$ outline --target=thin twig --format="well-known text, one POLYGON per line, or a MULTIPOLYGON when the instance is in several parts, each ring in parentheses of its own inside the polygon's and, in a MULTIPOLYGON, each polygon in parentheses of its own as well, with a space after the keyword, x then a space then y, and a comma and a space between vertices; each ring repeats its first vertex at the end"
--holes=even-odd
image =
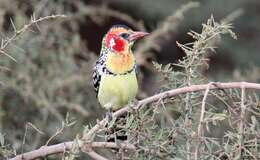
MULTIPOLYGON (((214 83, 218 85, 213 85, 209 86, 208 84, 197 85, 193 85, 176 89, 171 90, 163 92, 147 98, 140 100, 134 108, 137 109, 146 104, 152 103, 158 101, 159 99, 172 97, 177 95, 182 94, 189 92, 193 92, 205 90, 209 87, 209 90, 214 89, 221 89, 242 88, 249 89, 260 90, 260 84, 256 83, 240 82, 230 82, 228 83, 214 83)), ((71 141, 72 142, 67 142, 54 145, 46 146, 42 147, 39 149, 30 152, 24 153, 23 156, 26 160, 36 159, 34 158, 42 157, 53 154, 62 153, 64 150, 64 145, 66 150, 68 150, 72 148, 73 142, 71 141)), ((105 119, 101 121, 93 127, 84 135, 83 136, 83 141, 87 141, 90 138, 104 125, 105 121, 105 119)), ((119 116, 120 116, 128 111, 128 107, 123 107, 123 108, 115 112, 113 115, 115 118, 119 116)), ((22 155, 17 155, 17 156, 9 160, 21 160, 22 156, 22 155)), ((84 143, 80 143, 78 147, 83 147, 84 143)), ((95 142, 91 142, 92 148, 94 143, 95 142)))
POLYGON ((49 146, 47 145, 56 137, 61 134, 62 134, 62 133, 65 128, 65 124, 63 121, 62 124, 61 128, 58 128, 55 133, 55 134, 50 137, 45 144, 45 146, 49 146))
MULTIPOLYGON (((250 155, 252 159, 253 158, 255 160, 257 160, 257 158, 254 154, 253 156, 253 152, 252 154, 246 147, 241 148, 250 155)), ((242 156, 241 158, 243 158, 242 156)), ((256 148, 257 148, 257 147, 256 146, 256 148)), ((259 158, 259 157, 258 156, 258 158, 259 158)))
POLYGON ((203 133, 203 129, 202 126, 204 119, 205 109, 206 101, 210 88, 210 86, 213 84, 211 83, 213 82, 209 83, 205 91, 204 96, 202 101, 201 110, 200 118, 197 131, 198 138, 199 142, 195 149, 195 160, 197 160, 199 156, 199 152, 200 142, 201 137, 203 133))
POLYGON ((4 51, 9 44, 10 44, 25 32, 32 26, 35 25, 40 22, 51 19, 60 18, 64 18, 67 16, 63 15, 49 15, 51 16, 41 17, 39 19, 35 19, 34 15, 33 17, 32 15, 31 22, 28 24, 24 25, 21 29, 17 30, 12 20, 11 21, 12 27, 13 25, 14 32, 12 36, 10 37, 5 38, 7 39, 2 39, 0 49, 0 53, 5 55, 9 57, 11 59, 16 62, 16 60, 10 55, 4 51))
POLYGON ((26 123, 25 127, 25 131, 23 137, 22 145, 21 150, 23 156, 24 151, 24 147, 26 139, 26 137, 28 129, 28 125, 26 123))
POLYGON ((240 119, 239 134, 240 143, 239 146, 239 157, 242 158, 243 156, 244 140, 244 126, 245 120, 244 122, 245 118, 245 110, 246 108, 244 100, 245 102, 245 88, 243 84, 241 86, 241 107, 240 105, 241 109, 240 119))

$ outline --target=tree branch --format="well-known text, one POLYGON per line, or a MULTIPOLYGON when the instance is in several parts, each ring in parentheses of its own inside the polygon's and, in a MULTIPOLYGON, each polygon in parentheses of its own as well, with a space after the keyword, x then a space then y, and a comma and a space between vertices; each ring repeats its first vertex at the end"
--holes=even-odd
MULTIPOLYGON (((74 141, 68 141, 70 142, 66 142, 54 145, 48 146, 43 146, 38 149, 22 154, 16 156, 16 157, 9 159, 12 160, 21 160, 26 159, 24 160, 29 160, 41 157, 44 157, 48 155, 56 154, 65 152, 66 150, 70 150, 73 146, 74 141)), ((80 144, 83 151, 89 155, 89 156, 94 155, 97 155, 97 153, 95 154, 92 148, 120 148, 132 150, 134 150, 137 148, 133 145, 128 143, 123 143, 103 142, 90 142, 88 143, 80 144)))
POLYGON ((16 157, 9 159, 12 160, 30 160, 41 157, 45 157, 45 156, 54 154, 61 153, 72 148, 74 142, 72 141, 68 142, 66 142, 54 145, 48 146, 43 146, 36 150, 25 153, 18 155, 16 157))
MULTIPOLYGON (((139 101, 138 102, 136 106, 133 108, 138 109, 142 106, 159 100, 159 99, 163 99, 190 92, 193 92, 205 90, 209 87, 209 90, 214 89, 225 89, 238 88, 251 89, 260 90, 260 84, 256 83, 241 82, 237 82, 221 83, 217 82, 213 84, 215 85, 204 84, 200 85, 193 85, 186 87, 175 89, 169 90, 144 99, 139 101)), ((9 160, 22 160, 22 158, 28 160, 34 159, 40 157, 42 157, 53 154, 61 153, 72 148, 73 142, 71 141, 49 146, 44 146, 36 150, 25 153, 21 155, 19 155, 9 160)), ((122 146, 115 144, 111 144, 107 142, 99 142, 85 143, 83 142, 89 141, 94 134, 105 124, 105 119, 103 119, 103 120, 99 122, 93 127, 85 134, 83 136, 82 141, 79 145, 80 148, 87 147, 83 145, 89 144, 88 145, 90 144, 90 147, 99 147, 112 148, 118 146, 120 149, 122 146)), ((128 111, 128 107, 123 107, 123 108, 117 111, 112 115, 115 117, 117 117, 127 112, 128 111)), ((128 145, 129 148, 133 147, 132 145, 128 145)))
POLYGON ((6 38, 1 40, 0 49, 0 54, 3 54, 7 56, 11 59, 16 62, 15 58, 12 57, 12 56, 5 52, 6 47, 9 45, 20 36, 28 30, 29 30, 30 27, 34 25, 37 25, 37 23, 47 20, 51 19, 60 18, 64 18, 67 16, 63 15, 52 15, 44 17, 40 17, 39 19, 36 19, 34 15, 31 18, 31 22, 28 24, 25 25, 20 29, 18 31, 14 24, 12 20, 11 21, 12 26, 14 31, 13 35, 10 37, 6 37, 6 38))

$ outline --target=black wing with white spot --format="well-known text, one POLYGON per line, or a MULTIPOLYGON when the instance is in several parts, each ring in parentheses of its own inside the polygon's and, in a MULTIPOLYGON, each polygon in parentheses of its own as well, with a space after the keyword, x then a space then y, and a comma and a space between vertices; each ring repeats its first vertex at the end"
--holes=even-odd
POLYGON ((104 72, 103 71, 105 67, 104 63, 105 61, 105 60, 103 56, 101 56, 96 62, 93 69, 93 76, 92 74, 93 81, 93 85, 97 94, 98 94, 99 87, 100 85, 101 77, 104 72))
POLYGON ((96 69, 95 71, 94 69, 93 74, 93 85, 96 92, 97 94, 98 92, 99 86, 100 84, 101 76, 96 69))

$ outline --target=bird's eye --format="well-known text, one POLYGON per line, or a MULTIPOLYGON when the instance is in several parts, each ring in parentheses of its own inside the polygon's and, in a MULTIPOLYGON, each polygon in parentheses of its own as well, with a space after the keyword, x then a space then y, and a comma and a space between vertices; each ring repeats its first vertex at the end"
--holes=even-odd
POLYGON ((121 36, 121 37, 125 39, 127 39, 130 35, 127 33, 123 33, 119 35, 121 36))

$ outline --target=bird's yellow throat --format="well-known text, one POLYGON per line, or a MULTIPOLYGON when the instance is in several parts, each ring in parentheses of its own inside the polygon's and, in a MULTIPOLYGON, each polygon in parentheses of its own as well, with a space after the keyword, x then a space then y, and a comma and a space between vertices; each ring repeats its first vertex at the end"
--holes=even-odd
POLYGON ((126 72, 131 70, 134 67, 135 61, 134 55, 130 52, 124 52, 122 53, 112 53, 108 54, 107 60, 106 62, 106 66, 109 70, 110 71, 116 74, 121 74, 126 73, 126 72))

